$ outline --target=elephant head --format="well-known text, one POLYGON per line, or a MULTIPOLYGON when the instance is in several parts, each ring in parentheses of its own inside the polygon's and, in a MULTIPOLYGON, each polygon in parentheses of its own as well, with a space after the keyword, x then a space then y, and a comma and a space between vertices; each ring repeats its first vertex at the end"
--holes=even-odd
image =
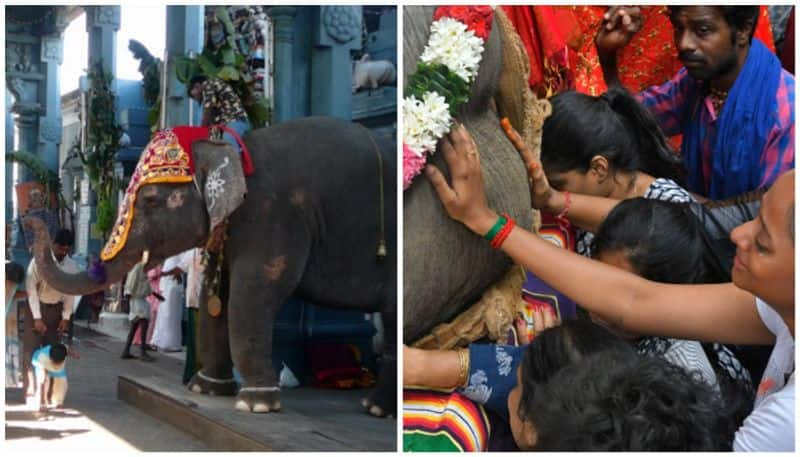
POLYGON ((177 142, 162 139, 161 144, 155 144, 157 138, 150 143, 141 157, 119 210, 117 221, 110 238, 102 252, 104 274, 84 272, 76 274, 65 273, 57 267, 50 253, 50 240, 45 226, 40 219, 26 218, 24 224, 35 232, 34 255, 40 275, 54 288, 68 294, 83 295, 102 290, 121 279, 148 252, 148 261, 145 268, 149 269, 171 256, 205 243, 211 234, 220 233, 223 229, 225 220, 242 204, 246 191, 246 185, 239 155, 226 143, 204 140, 194 142, 192 156, 187 155, 177 142))

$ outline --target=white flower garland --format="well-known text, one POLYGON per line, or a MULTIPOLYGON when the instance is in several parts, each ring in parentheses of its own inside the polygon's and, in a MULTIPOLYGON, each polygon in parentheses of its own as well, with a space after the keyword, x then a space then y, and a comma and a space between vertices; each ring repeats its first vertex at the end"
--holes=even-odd
MULTIPOLYGON (((426 154, 434 153, 439 139, 449 131, 453 121, 448 104, 444 96, 432 91, 427 91, 419 101, 414 95, 404 98, 402 106, 403 120, 404 166, 404 190, 408 187, 412 179, 421 172, 426 160, 426 154)), ((432 23, 430 36, 427 44, 420 57, 421 61, 428 64, 440 64, 446 66, 449 70, 469 84, 473 82, 477 74, 484 49, 484 39, 480 38, 462 22, 451 17, 444 16, 432 23)))
POLYGON ((404 99, 402 108, 404 117, 403 132, 403 137, 407 146, 418 156, 422 156, 426 153, 432 153, 435 149, 439 138, 449 131, 452 120, 449 111, 449 106, 446 102, 444 97, 434 92, 426 92, 421 101, 412 95, 404 99))
POLYGON ((474 32, 467 29, 467 25, 455 19, 448 17, 443 17, 432 24, 430 37, 427 45, 420 58, 424 63, 439 63, 445 65, 453 72, 469 83, 473 81, 476 75, 480 64, 483 51, 483 40, 476 36, 474 32))

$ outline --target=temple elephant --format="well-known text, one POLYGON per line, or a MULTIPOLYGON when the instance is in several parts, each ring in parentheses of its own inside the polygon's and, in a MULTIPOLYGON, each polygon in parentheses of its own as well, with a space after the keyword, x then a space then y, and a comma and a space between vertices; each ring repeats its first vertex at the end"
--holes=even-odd
MULTIPOLYGON (((408 345, 432 330, 436 325, 450 320, 479 298, 486 289, 501 278, 512 265, 511 259, 501 252, 493 250, 485 240, 476 236, 461 224, 449 218, 429 181, 422 175, 417 177, 403 195, 404 232, 403 237, 403 338, 408 345)), ((498 87, 502 84, 503 52, 508 43, 503 43, 496 11, 469 102, 461 107, 456 119, 466 126, 478 146, 489 205, 498 212, 508 212, 521 227, 532 227, 533 215, 525 167, 513 145, 509 142, 501 128, 496 106, 498 87)), ((408 81, 428 40, 435 7, 406 6, 404 10, 404 81, 408 81)), ((449 177, 449 172, 441 154, 437 153, 429 160, 449 177)), ((511 95, 521 101, 524 92, 520 90, 511 95)), ((520 78, 523 87, 527 91, 526 78, 520 78)), ((520 132, 525 126, 515 125, 520 132)))
POLYGON ((43 225, 34 219, 25 222, 36 230, 35 259, 44 278, 57 289, 70 294, 87 294, 117 283, 147 253, 147 270, 173 255, 194 247, 207 247, 211 254, 202 298, 209 302, 202 305, 198 354, 202 368, 188 384, 192 391, 220 395, 237 395, 236 409, 262 413, 281 409, 278 382, 271 360, 273 322, 281 304, 292 294, 319 305, 367 312, 382 311, 386 334, 384 360, 377 387, 367 400, 373 414, 393 413, 396 409, 396 147, 393 139, 375 137, 363 126, 323 117, 311 117, 251 131, 243 139, 250 153, 254 170, 250 176, 243 175, 241 158, 228 144, 206 140, 194 141, 191 157, 181 158, 176 145, 165 145, 160 157, 143 154, 133 178, 140 187, 128 192, 119 212, 117 225, 102 254, 105 263, 73 276, 56 268, 49 252, 49 240, 43 225), (238 393, 232 370, 234 365, 244 381, 238 393), (222 265, 216 281, 217 265, 222 265))

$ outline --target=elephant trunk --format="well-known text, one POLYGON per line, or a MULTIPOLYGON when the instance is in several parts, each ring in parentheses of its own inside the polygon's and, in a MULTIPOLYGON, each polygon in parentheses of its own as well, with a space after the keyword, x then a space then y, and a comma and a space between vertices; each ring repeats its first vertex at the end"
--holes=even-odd
POLYGON ((57 266, 51 251, 51 240, 46 226, 41 219, 34 217, 29 217, 24 219, 25 226, 34 232, 35 236, 33 251, 38 273, 50 286, 63 293, 73 295, 87 295, 107 288, 111 285, 121 280, 124 276, 137 262, 138 258, 126 259, 122 256, 118 256, 109 263, 104 264, 104 278, 99 282, 91 277, 88 272, 74 273, 67 273, 57 266))

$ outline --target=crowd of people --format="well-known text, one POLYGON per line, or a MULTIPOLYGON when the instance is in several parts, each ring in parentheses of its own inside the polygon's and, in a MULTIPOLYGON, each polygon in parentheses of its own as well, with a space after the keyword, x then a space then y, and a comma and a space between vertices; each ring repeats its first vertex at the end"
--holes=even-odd
MULTIPOLYGON (((437 147, 449 166, 449 180, 432 164, 424 169, 449 216, 498 247, 529 272, 579 305, 578 319, 559 322, 552 311, 539 313, 536 338, 522 345, 474 344, 457 351, 404 348, 403 382, 408 389, 452 390, 499 418, 480 449, 591 450, 684 450, 791 451, 794 443, 794 77, 761 41, 754 38, 760 7, 716 6, 709 7, 677 6, 666 9, 681 67, 670 80, 632 95, 620 84, 617 57, 643 26, 640 8, 612 7, 605 12, 593 41, 608 90, 597 96, 566 89, 550 98, 552 113, 544 122, 539 158, 505 119, 501 124, 520 154, 528 172, 533 207, 579 229, 574 253, 557 247, 495 212, 487 203, 481 172, 480 152, 467 129, 457 123, 437 147), (672 148, 673 135, 681 135, 679 152, 672 148), (505 429, 512 440, 501 442, 505 429)), ((410 430, 404 443, 406 450, 425 450, 430 438, 410 430)))

